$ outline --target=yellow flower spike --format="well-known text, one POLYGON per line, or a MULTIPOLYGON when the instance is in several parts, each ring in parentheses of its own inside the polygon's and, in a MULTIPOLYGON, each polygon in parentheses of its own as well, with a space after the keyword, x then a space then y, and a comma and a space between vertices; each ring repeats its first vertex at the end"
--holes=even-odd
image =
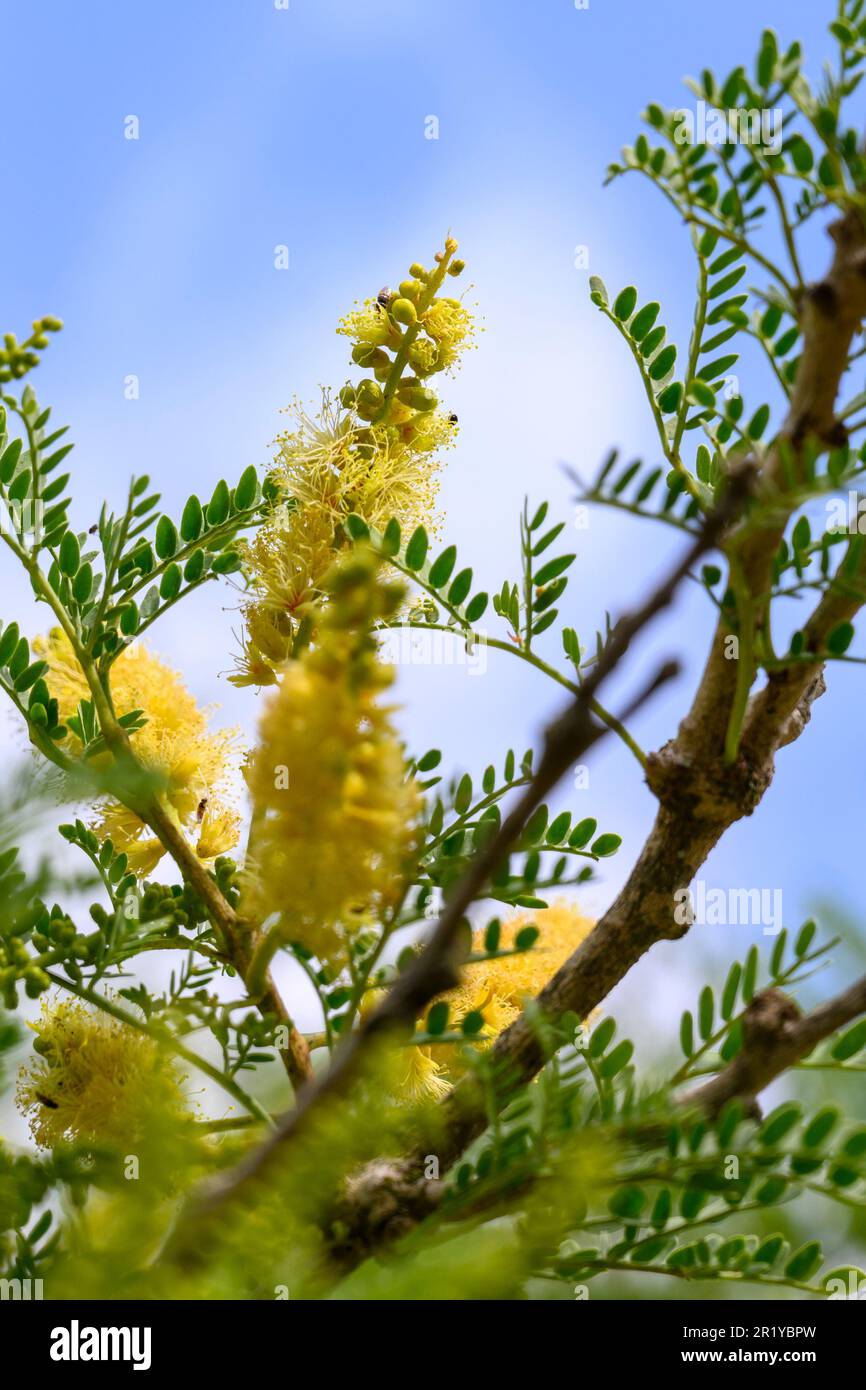
MULTIPOLYGON (((147 722, 130 735, 131 746, 141 764, 164 782, 164 800, 170 813, 185 833, 197 833, 198 809, 205 799, 217 814, 237 751, 237 734, 232 730, 209 731, 207 711, 201 708, 175 671, 139 643, 126 648, 111 667, 111 688, 114 705, 119 714, 141 709, 147 722)), ((163 847, 150 837, 143 822, 122 804, 110 799, 103 803, 93 827, 102 838, 111 838, 116 850, 128 853, 131 867, 142 876, 152 871, 161 856, 163 847)), ((47 637, 34 642, 34 649, 48 665, 46 681, 58 701, 60 720, 67 723, 89 691, 66 636, 56 628, 47 637)))
POLYGON ((276 693, 267 701, 260 727, 260 745, 250 762, 247 779, 253 797, 255 833, 245 877, 241 916, 260 922, 272 913, 288 913, 291 936, 326 961, 343 964, 351 941, 372 915, 381 921, 400 885, 405 864, 414 849, 421 799, 415 784, 405 778, 403 753, 386 709, 378 703, 378 694, 392 674, 379 663, 368 630, 377 617, 391 610, 397 596, 377 580, 374 559, 352 551, 327 579, 329 597, 316 642, 286 669, 276 693))
POLYGON ((415 261, 397 293, 387 287, 343 317, 336 330, 353 341, 352 359, 367 375, 357 382, 347 382, 334 397, 326 390, 317 418, 295 405, 295 427, 277 437, 278 453, 269 479, 283 499, 243 551, 250 592, 243 609, 247 627, 237 671, 230 678, 237 686, 273 684, 277 673, 290 662, 302 607, 317 599, 323 579, 344 541, 343 524, 350 513, 359 514, 368 525, 382 530, 393 517, 407 533, 420 524, 436 531, 437 452, 455 443, 457 418, 438 409, 437 396, 425 383, 432 374, 452 366, 472 333, 472 316, 458 300, 435 297, 457 245, 450 237, 431 272, 415 261))
MULTIPOLYGON (((449 1003, 449 1024, 458 1027, 468 1014, 479 1011, 484 1019, 482 1036, 475 1045, 485 1046, 517 1017, 527 1003, 539 993, 551 976, 577 948, 593 928, 594 922, 582 915, 571 902, 560 900, 547 909, 521 912, 503 923, 500 949, 511 949, 519 931, 529 925, 536 926, 541 934, 531 951, 467 965, 460 986, 441 998, 449 1003)), ((459 1049, 449 1043, 421 1049, 439 1065, 439 1072, 456 1077, 466 1068, 459 1049)), ((479 929, 473 935, 473 952, 480 953, 484 950, 484 929, 479 929)), ((441 1079, 437 1072, 437 1088, 441 1079)))
POLYGON ((54 999, 44 1002, 39 1020, 30 1025, 36 1035, 36 1057, 20 1071, 16 1097, 19 1110, 29 1120, 34 1141, 45 1149, 66 1142, 127 1147, 146 1131, 149 1118, 160 1112, 181 1116, 185 1108, 178 1080, 153 1040, 105 1014, 76 1000, 54 999))

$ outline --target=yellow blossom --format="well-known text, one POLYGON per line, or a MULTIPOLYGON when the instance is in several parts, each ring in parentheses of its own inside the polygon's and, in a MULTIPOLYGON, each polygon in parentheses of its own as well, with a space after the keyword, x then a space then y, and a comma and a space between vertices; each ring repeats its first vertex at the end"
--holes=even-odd
MULTIPOLYGON (((229 730, 209 731, 207 711, 201 709, 177 673, 139 643, 125 648, 111 667, 111 694, 118 715, 139 708, 147 721, 130 735, 132 748, 141 764, 164 782, 164 801, 180 827, 192 835, 196 831, 203 801, 213 816, 220 814, 237 742, 236 732, 229 730)), ((88 685, 65 635, 58 628, 33 645, 39 656, 48 663, 47 682, 58 702, 61 721, 66 722, 75 714, 80 700, 89 698, 88 685)), ((103 805, 96 829, 104 837, 110 836, 116 849, 128 853, 131 866, 144 875, 152 870, 161 855, 159 845, 150 838, 141 819, 118 802, 109 800, 103 805)))
MULTIPOLYGON (((537 995, 555 972, 589 934, 594 924, 567 901, 562 900, 543 910, 522 912, 503 923, 500 949, 511 949, 519 931, 529 925, 537 926, 541 935, 531 950, 467 965, 460 986, 443 997, 450 1005, 449 1023, 457 1027, 468 1014, 478 1011, 483 1015, 482 1045, 510 1025, 522 1011, 526 1003, 537 995)), ((429 1055, 444 1071, 459 1072, 463 1066, 459 1052, 453 1045, 443 1044, 429 1049, 429 1055)), ((473 951, 480 954, 484 949, 484 929, 473 933, 473 951)))
POLYGON ((204 860, 209 860, 229 852, 237 843, 240 826, 240 817, 236 811, 229 809, 208 810, 204 814, 196 847, 197 856, 204 860))
POLYGON ((259 922, 272 913, 284 914, 286 940, 296 940, 324 960, 344 960, 347 943, 372 915, 380 918, 401 890, 404 864, 414 844, 420 801, 414 782, 406 781, 403 754, 386 709, 377 696, 392 680, 392 673, 378 661, 368 634, 369 625, 395 597, 373 581, 375 563, 360 554, 342 563, 328 582, 330 600, 315 644, 285 671, 279 687, 266 703, 260 726, 260 745, 252 759, 247 777, 254 803, 254 831, 241 914, 259 922))
POLYGON ((343 524, 351 512, 379 530, 394 518, 407 534, 420 524, 436 529, 435 504, 438 482, 438 453, 456 441, 456 416, 441 409, 427 379, 453 365, 474 331, 472 315, 459 301, 437 294, 447 273, 459 273, 463 263, 453 260, 458 244, 449 237, 433 272, 414 264, 398 292, 383 290, 377 300, 367 299, 340 320, 337 332, 352 339, 354 363, 371 373, 355 386, 348 382, 337 398, 326 391, 316 417, 294 405, 294 425, 277 438, 278 453, 269 480, 280 500, 243 552, 250 593, 243 606, 246 627, 237 672, 229 678, 237 685, 268 685, 290 659, 304 611, 319 596, 321 583, 345 539, 343 524))
POLYGON ((163 1057, 155 1041, 108 1015, 73 999, 45 1001, 38 1021, 30 1025, 36 1034, 36 1057, 18 1074, 17 1105, 29 1122, 35 1142, 49 1149, 63 1142, 126 1147, 144 1133, 150 1118, 161 1112, 181 1116, 184 1107, 178 1079, 163 1057))

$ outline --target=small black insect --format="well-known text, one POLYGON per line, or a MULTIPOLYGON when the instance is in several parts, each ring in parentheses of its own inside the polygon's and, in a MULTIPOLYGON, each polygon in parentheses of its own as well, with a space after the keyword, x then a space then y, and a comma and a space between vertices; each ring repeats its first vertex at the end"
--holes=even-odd
POLYGON ((96 523, 89 528, 88 533, 89 535, 95 534, 98 530, 98 524, 96 523))
POLYGON ((377 296, 377 302, 384 307, 387 307, 393 296, 393 292, 390 287, 384 286, 379 292, 377 296))
POLYGON ((457 414, 453 412, 449 414, 449 422, 455 424, 458 422, 458 418, 457 414))
POLYGON ((196 816, 197 823, 201 823, 204 817, 208 803, 208 797, 203 797, 200 801, 197 807, 196 816))

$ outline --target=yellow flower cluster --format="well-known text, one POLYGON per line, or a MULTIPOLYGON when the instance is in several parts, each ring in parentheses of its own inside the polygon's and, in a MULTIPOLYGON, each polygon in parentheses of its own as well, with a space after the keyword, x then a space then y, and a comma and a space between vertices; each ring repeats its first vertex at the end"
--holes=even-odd
MULTIPOLYGON (((484 1017, 483 1039, 489 1040, 511 1024, 528 1002, 538 994, 553 974, 577 948, 593 928, 594 922, 582 916, 572 904, 563 900, 544 910, 524 912, 503 923, 500 949, 511 949, 518 932, 530 924, 540 930, 539 940, 530 951, 472 964, 466 967, 461 984, 443 998, 450 1004, 449 1027, 458 1027, 468 1014, 477 1011, 484 1017)), ((417 1099, 427 1096, 438 1098, 450 1088, 450 1078, 462 1069, 460 1051, 451 1043, 431 1047, 407 1046, 407 1073, 404 1079, 405 1093, 417 1099)), ((480 929, 473 934, 473 951, 480 953, 484 948, 484 932, 480 929)))
POLYGON ((342 319, 337 331, 353 340, 353 361, 374 375, 343 387, 337 400, 325 391, 320 413, 314 418, 296 405, 294 427, 277 438, 278 452, 269 482, 279 501, 245 551, 245 570, 250 583, 250 597, 244 606, 245 632, 238 672, 229 679, 240 685, 275 684, 278 670, 290 659, 297 632, 343 542, 342 522, 353 512, 380 530, 394 517, 405 531, 433 521, 439 469, 438 454, 456 440, 457 418, 441 409, 427 382, 433 374, 453 367, 474 333, 472 315, 458 300, 437 294, 446 274, 459 274, 464 264, 455 260, 456 242, 449 239, 430 272, 416 263, 397 291, 385 289, 342 319))
MULTIPOLYGON (((130 737, 138 761, 165 781, 165 800, 178 824, 195 843, 198 856, 207 860, 229 851, 237 842, 240 818, 226 801, 228 775, 238 736, 232 730, 208 731, 208 713, 199 707, 177 673, 139 643, 124 649, 111 668, 112 696, 118 715, 139 708, 148 721, 130 737)), ((112 839, 116 850, 126 852, 131 869, 143 875, 152 872, 165 850, 159 840, 152 836, 140 819, 117 801, 107 801, 102 807, 96 833, 112 839)), ((66 636, 56 628, 33 645, 41 659, 48 663, 47 681, 64 722, 75 714, 80 700, 90 697, 87 683, 66 636)))
POLYGON ((34 1141, 45 1149, 66 1142, 126 1147, 144 1133, 149 1120, 159 1114, 181 1117, 185 1109, 178 1079, 152 1039, 102 1012, 70 999, 43 1003, 41 1016, 33 1025, 37 1057, 18 1074, 17 1105, 29 1122, 34 1141))
POLYGON ((266 705, 260 727, 260 744, 249 766, 248 781, 253 799, 253 833, 240 913, 256 923, 273 913, 282 914, 284 940, 297 941, 325 961, 343 964, 350 941, 370 918, 380 919, 400 892, 405 865, 414 845, 421 802, 415 783, 406 780, 403 753, 379 694, 392 682, 392 672, 378 660, 369 627, 379 618, 391 613, 402 592, 375 581, 376 563, 373 556, 357 552, 342 561, 324 583, 328 600, 315 641, 288 669, 266 705))

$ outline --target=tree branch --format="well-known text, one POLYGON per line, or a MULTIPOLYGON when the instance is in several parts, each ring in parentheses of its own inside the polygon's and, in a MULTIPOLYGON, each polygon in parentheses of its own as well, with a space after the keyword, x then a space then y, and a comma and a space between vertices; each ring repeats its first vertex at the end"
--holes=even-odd
POLYGON ((866 975, 848 989, 804 1016, 791 998, 776 988, 769 988, 756 995, 743 1015, 743 1047, 730 1064, 715 1076, 685 1094, 681 1099, 682 1104, 700 1107, 711 1116, 717 1115, 727 1102, 736 1099, 744 1101, 748 1112, 757 1112, 756 1096, 783 1072, 809 1054, 818 1043, 866 1012, 866 975))

